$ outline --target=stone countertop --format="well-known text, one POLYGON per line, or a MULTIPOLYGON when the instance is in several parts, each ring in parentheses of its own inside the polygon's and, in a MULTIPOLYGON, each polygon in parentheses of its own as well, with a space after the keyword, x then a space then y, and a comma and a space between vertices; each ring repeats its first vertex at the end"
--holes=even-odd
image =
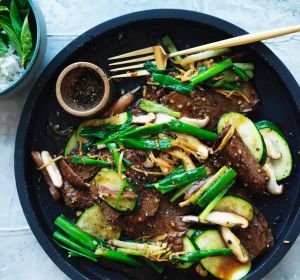
MULTIPOLYGON (((299 24, 300 12, 300 0, 262 0, 258 1, 246 0, 187 0, 183 1, 175 0, 154 1, 140 0, 112 0, 108 1, 102 0, 38 0, 39 4, 45 16, 48 32, 48 44, 43 66, 47 65, 50 61, 62 48, 79 35, 97 24, 120 15, 141 10, 157 8, 176 8, 194 10, 213 15, 231 22, 250 32, 296 24, 299 24)), ((21 208, 17 194, 14 177, 14 144, 17 127, 22 108, 30 89, 18 95, 0 101, 0 152, 1 156, 0 165, 0 188, 1 192, 0 203, 0 279, 10 280, 17 279, 43 280, 62 279, 69 279, 52 262, 39 245, 29 228, 21 208)), ((299 60, 300 54, 300 34, 295 34, 269 40, 266 44, 285 64, 300 84, 300 76, 299 60)), ((299 261, 300 239, 298 239, 283 260, 278 264, 276 268, 264 278, 265 280, 284 279, 300 279, 300 270, 299 261)))

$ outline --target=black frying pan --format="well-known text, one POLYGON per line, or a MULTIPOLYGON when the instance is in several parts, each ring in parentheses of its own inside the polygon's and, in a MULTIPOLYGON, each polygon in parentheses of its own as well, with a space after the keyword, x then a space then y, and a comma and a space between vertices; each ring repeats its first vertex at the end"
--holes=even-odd
MULTIPOLYGON (((49 121, 62 123, 66 126, 79 124, 80 120, 64 113, 57 103, 55 96, 55 82, 62 69, 71 63, 78 61, 88 61, 94 63, 107 70, 107 58, 125 52, 153 45, 166 33, 172 35, 180 49, 193 46, 247 33, 241 29, 227 22, 214 17, 199 13, 181 10, 150 10, 126 15, 106 22, 95 27, 82 35, 62 50, 53 60, 43 72, 35 84, 23 110, 17 134, 15 150, 15 170, 18 192, 25 215, 32 230, 42 247, 59 268, 73 279, 198 279, 196 273, 167 269, 164 275, 158 275, 146 265, 137 270, 132 270, 110 262, 103 262, 103 266, 78 259, 68 259, 66 253, 53 244, 51 236, 54 229, 53 219, 62 213, 71 219, 75 215, 61 203, 57 203, 53 201, 44 182, 38 182, 39 175, 31 159, 30 150, 47 150, 53 153, 57 152, 57 145, 49 131, 49 121)), ((246 279, 259 279, 275 267, 286 253, 298 235, 300 228, 300 197, 299 192, 300 188, 299 171, 297 167, 299 156, 298 152, 300 141, 300 90, 295 80, 280 60, 263 44, 259 43, 240 48, 251 53, 249 59, 255 63, 256 67, 254 83, 261 97, 261 107, 251 118, 255 120, 268 119, 278 124, 287 137, 292 151, 295 165, 292 176, 288 179, 286 190, 281 197, 268 197, 262 201, 257 200, 253 201, 264 213, 273 231, 275 238, 275 247, 253 262, 253 267, 246 279), (283 245, 283 240, 290 240, 288 245, 283 245)), ((135 79, 128 79, 119 84, 119 88, 130 89, 135 87, 140 81, 135 79)))

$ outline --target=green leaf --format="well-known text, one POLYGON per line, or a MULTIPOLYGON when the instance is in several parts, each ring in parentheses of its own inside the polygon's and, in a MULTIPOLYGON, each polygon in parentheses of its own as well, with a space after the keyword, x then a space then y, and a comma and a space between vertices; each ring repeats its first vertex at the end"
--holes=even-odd
POLYGON ((10 43, 15 49, 17 53, 21 58, 22 56, 22 51, 20 42, 13 29, 11 24, 8 23, 7 19, 8 18, 4 16, 0 16, 0 27, 2 27, 7 35, 9 39, 10 43))
POLYGON ((0 37, 0 56, 5 55, 7 53, 8 49, 3 39, 0 37))
POLYGON ((30 9, 30 7, 28 3, 28 0, 15 0, 16 6, 17 6, 22 20, 24 20, 28 13, 29 13, 30 9))
POLYGON ((22 65, 24 66, 26 62, 29 58, 33 45, 32 35, 29 27, 28 16, 28 14, 25 19, 22 27, 21 36, 21 40, 22 58, 22 65))
POLYGON ((3 11, 7 11, 8 13, 9 9, 5 6, 0 6, 0 12, 3 11))
POLYGON ((10 17, 12 24, 14 30, 18 38, 20 39, 21 35, 22 26, 22 22, 19 11, 14 0, 11 1, 10 12, 10 17))

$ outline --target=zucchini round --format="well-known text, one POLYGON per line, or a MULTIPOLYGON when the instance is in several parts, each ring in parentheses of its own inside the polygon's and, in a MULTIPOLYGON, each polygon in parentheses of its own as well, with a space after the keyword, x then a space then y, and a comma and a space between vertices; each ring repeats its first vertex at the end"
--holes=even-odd
POLYGON ((133 211, 137 205, 138 197, 132 188, 131 185, 126 182, 119 176, 117 172, 111 169, 103 169, 96 175, 94 183, 100 187, 102 191, 99 195, 103 201, 116 210, 122 212, 133 211), (119 199, 119 193, 122 187, 124 187, 123 184, 126 184, 125 189, 119 199))
MULTIPOLYGON (((205 258, 200 261, 201 265, 211 274, 215 277, 220 279, 231 280, 237 280, 242 278, 250 271, 251 267, 251 262, 246 263, 244 264, 239 262, 232 256, 216 256, 210 257, 205 258)), ((196 245, 202 250, 222 248, 226 248, 226 245, 222 238, 220 233, 216 230, 207 230, 197 237, 195 241, 196 245)))
POLYGON ((271 159, 271 163, 273 167, 276 176, 276 180, 279 181, 289 176, 292 170, 292 164, 293 166, 291 152, 289 146, 285 137, 278 127, 271 122, 267 121, 260 121, 256 125, 266 142, 270 142, 272 144, 267 147, 269 149, 268 154, 274 154, 279 153, 281 154, 280 158, 276 159, 271 159), (269 150, 273 148, 275 150, 269 150))
POLYGON ((67 144, 66 145, 64 152, 64 155, 65 157, 69 155, 72 150, 76 147, 77 141, 77 133, 78 132, 74 131, 67 144))
POLYGON ((89 233, 95 236, 105 240, 110 239, 119 239, 122 231, 114 229, 111 224, 109 224, 105 217, 102 213, 99 205, 95 205, 91 207, 86 209, 85 210, 82 214, 81 214, 76 223, 76 225, 84 231, 89 233))
POLYGON ((187 230, 186 235, 188 238, 191 238, 192 236, 196 231, 196 229, 193 229, 191 228, 187 230))
POLYGON ((217 130, 219 135, 225 127, 229 125, 235 126, 234 127, 244 143, 248 148, 251 153, 258 162, 264 162, 266 155, 266 148, 262 137, 255 125, 250 119, 239 113, 233 112, 229 112, 231 113, 224 114, 220 119, 217 126, 217 130))
MULTIPOLYGON (((195 252, 196 250, 193 244, 193 243, 189 237, 185 236, 183 239, 183 247, 185 254, 189 252, 195 252)), ((177 268, 183 269, 187 269, 193 265, 193 263, 191 262, 182 262, 177 265, 177 268)))
POLYGON ((228 212, 237 214, 244 217, 250 222, 253 218, 253 208, 251 204, 243 199, 240 198, 235 196, 226 196, 221 199, 221 200, 214 208, 215 211, 228 212))

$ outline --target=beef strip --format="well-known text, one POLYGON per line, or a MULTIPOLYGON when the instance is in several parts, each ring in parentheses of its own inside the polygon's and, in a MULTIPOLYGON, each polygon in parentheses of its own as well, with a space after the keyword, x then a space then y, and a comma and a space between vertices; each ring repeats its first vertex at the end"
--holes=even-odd
POLYGON ((221 152, 228 164, 234 168, 242 182, 245 188, 251 193, 258 195, 265 193, 265 189, 268 178, 267 174, 265 172, 257 162, 243 142, 239 135, 236 132, 227 143, 221 152))
POLYGON ((215 130, 216 125, 219 119, 223 114, 234 111, 235 112, 239 112, 248 111, 254 109, 258 103, 259 99, 256 92, 251 84, 245 84, 243 92, 249 99, 251 103, 247 103, 244 99, 240 97, 232 96, 228 98, 219 93, 217 93, 213 90, 206 91, 202 90, 194 91, 191 95, 187 96, 174 92, 168 93, 170 94, 164 96, 159 100, 164 104, 176 111, 180 111, 184 116, 195 118, 202 118, 206 115, 210 117, 210 121, 207 128, 210 130, 215 130))
POLYGON ((120 225, 125 234, 132 238, 138 238, 142 236, 148 236, 152 238, 162 235, 167 234, 166 240, 173 251, 181 251, 183 247, 183 242, 182 238, 184 235, 188 227, 181 219, 181 216, 185 214, 186 209, 180 208, 177 203, 170 203, 167 196, 162 196, 158 210, 154 216, 148 219, 141 223, 137 224, 130 224, 123 221, 120 225))
POLYGON ((253 217, 254 217, 252 221, 250 221, 249 226, 245 229, 239 229, 235 231, 235 233, 247 250, 251 259, 252 260, 262 254, 266 250, 274 245, 274 240, 272 232, 268 225, 268 224, 264 216, 258 208, 254 206, 249 197, 243 189, 239 185, 235 185, 230 192, 231 194, 239 197, 247 201, 252 205, 253 209, 253 217))
MULTIPOLYGON (((145 89, 143 96, 143 98, 153 101, 158 102, 160 98, 168 93, 165 89, 156 87, 157 86, 147 86, 145 89)), ((132 106, 131 110, 132 114, 137 116, 138 115, 142 115, 146 113, 138 107, 141 100, 139 100, 132 106)))
POLYGON ((84 181, 72 168, 68 162, 63 159, 59 161, 59 167, 61 172, 65 179, 71 183, 73 185, 84 187, 87 187, 87 185, 84 181))
POLYGON ((115 223, 116 223, 119 218, 121 214, 121 213, 115 210, 105 203, 103 203, 105 202, 101 203, 101 212, 107 220, 108 221, 114 224, 115 223))
POLYGON ((86 165, 80 164, 68 163, 69 165, 75 173, 85 181, 92 179, 99 171, 100 169, 100 167, 96 165, 86 165))
MULTIPOLYGON (((144 185, 151 182, 156 182, 159 178, 155 175, 145 175, 144 173, 136 171, 132 169, 128 168, 126 172, 126 175, 128 179, 137 189, 141 202, 137 211, 134 215, 127 216, 123 219, 128 223, 136 224, 142 222, 156 213, 158 209, 161 196, 157 190, 153 189, 148 189, 144 188, 144 185)), ((124 156, 140 169, 143 169, 143 163, 147 160, 148 152, 140 150, 124 149, 124 156)))
POLYGON ((251 259, 252 260, 262 254, 266 250, 274 245, 274 240, 272 232, 268 225, 267 221, 263 215, 260 210, 253 206, 254 214, 254 218, 249 224, 248 228, 244 229, 241 229, 236 232, 237 237, 239 238, 241 242, 248 252, 251 259))
POLYGON ((154 215, 157 211, 159 206, 160 200, 160 195, 156 190, 152 189, 148 189, 144 188, 139 192, 139 196, 141 201, 141 204, 136 214, 130 215, 124 217, 124 221, 131 224, 136 224, 140 223, 144 221, 148 218, 154 215))
POLYGON ((86 190, 80 189, 73 186, 67 181, 65 181, 63 186, 61 190, 62 196, 65 202, 66 206, 67 206, 71 208, 82 210, 89 207, 93 205, 94 203, 88 191, 86 190))

